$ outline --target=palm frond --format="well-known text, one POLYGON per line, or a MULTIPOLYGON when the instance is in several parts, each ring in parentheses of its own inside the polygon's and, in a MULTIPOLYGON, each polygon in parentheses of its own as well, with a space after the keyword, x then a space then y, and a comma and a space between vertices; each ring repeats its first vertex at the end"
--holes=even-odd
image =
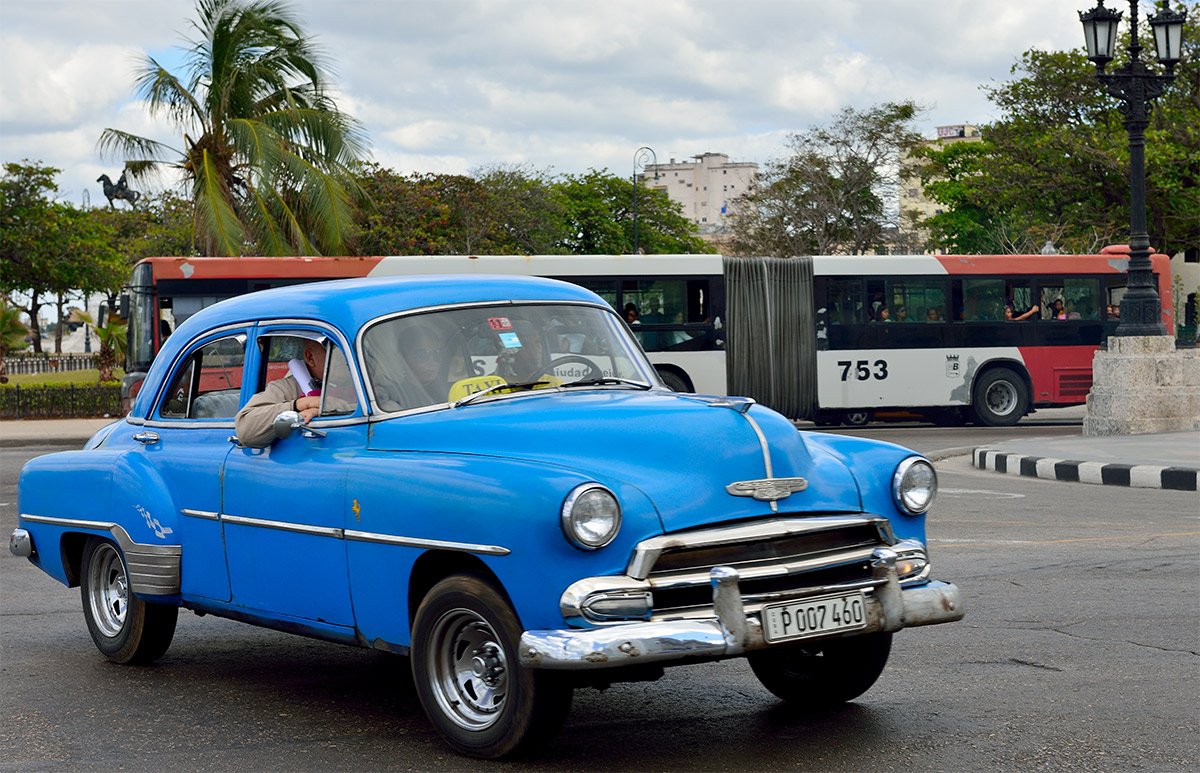
POLYGON ((218 171, 208 150, 202 152, 202 163, 198 165, 194 185, 195 212, 202 235, 210 244, 212 249, 206 250, 206 254, 231 255, 241 255, 245 233, 245 229, 231 203, 229 190, 225 180, 218 171))
POLYGON ((192 121, 203 125, 205 114, 199 103, 189 89, 152 57, 147 56, 140 73, 135 80, 135 92, 147 102, 149 112, 153 115, 164 113, 177 125, 185 127, 192 121))

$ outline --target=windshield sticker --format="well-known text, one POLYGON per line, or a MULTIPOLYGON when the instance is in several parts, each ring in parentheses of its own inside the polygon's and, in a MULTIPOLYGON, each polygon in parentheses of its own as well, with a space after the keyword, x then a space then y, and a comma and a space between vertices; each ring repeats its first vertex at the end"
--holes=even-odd
POLYGON ((496 317, 492 318, 488 318, 487 322, 492 330, 497 331, 504 331, 511 330, 513 326, 510 320, 506 317, 496 317))
POLYGON ((508 349, 521 348, 522 344, 517 333, 513 332, 503 332, 498 335, 503 346, 508 349))

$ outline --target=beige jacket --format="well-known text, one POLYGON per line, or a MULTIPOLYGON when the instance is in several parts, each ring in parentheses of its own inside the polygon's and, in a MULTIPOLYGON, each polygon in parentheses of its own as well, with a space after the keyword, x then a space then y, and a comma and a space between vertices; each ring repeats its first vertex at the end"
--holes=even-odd
POLYGON ((293 402, 301 396, 299 384, 291 374, 286 377, 269 382, 264 391, 254 395, 237 414, 235 420, 236 434, 240 443, 245 446, 254 447, 265 447, 271 444, 275 439, 273 424, 279 413, 293 409, 293 402))

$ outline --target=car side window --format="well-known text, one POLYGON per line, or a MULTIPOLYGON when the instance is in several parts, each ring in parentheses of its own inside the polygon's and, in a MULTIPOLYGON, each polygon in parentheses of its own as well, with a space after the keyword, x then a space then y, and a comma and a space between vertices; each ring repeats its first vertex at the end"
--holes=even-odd
POLYGON ((212 341, 198 348, 183 361, 160 402, 158 417, 165 419, 220 419, 233 418, 238 410, 244 370, 245 350, 245 335, 236 335, 212 341))
POLYGON ((305 349, 314 339, 314 333, 297 334, 291 331, 277 331, 258 338, 263 368, 258 375, 258 391, 264 389, 266 384, 290 375, 297 379, 305 393, 322 397, 320 416, 338 416, 356 414, 358 403, 352 372, 342 349, 323 336, 317 336, 324 355, 322 361, 323 378, 317 380, 304 363, 305 349))

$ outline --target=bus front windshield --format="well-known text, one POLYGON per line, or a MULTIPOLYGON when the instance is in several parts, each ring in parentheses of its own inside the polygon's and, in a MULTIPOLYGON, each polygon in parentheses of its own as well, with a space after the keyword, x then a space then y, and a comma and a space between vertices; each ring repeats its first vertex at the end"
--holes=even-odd
POLYGON ((493 394, 504 394, 503 384, 529 384, 536 381, 542 389, 607 379, 622 379, 656 385, 655 372, 612 312, 589 306, 529 304, 450 309, 403 316, 375 324, 363 336, 363 354, 376 405, 385 412, 410 410, 453 402, 494 387, 493 394))

